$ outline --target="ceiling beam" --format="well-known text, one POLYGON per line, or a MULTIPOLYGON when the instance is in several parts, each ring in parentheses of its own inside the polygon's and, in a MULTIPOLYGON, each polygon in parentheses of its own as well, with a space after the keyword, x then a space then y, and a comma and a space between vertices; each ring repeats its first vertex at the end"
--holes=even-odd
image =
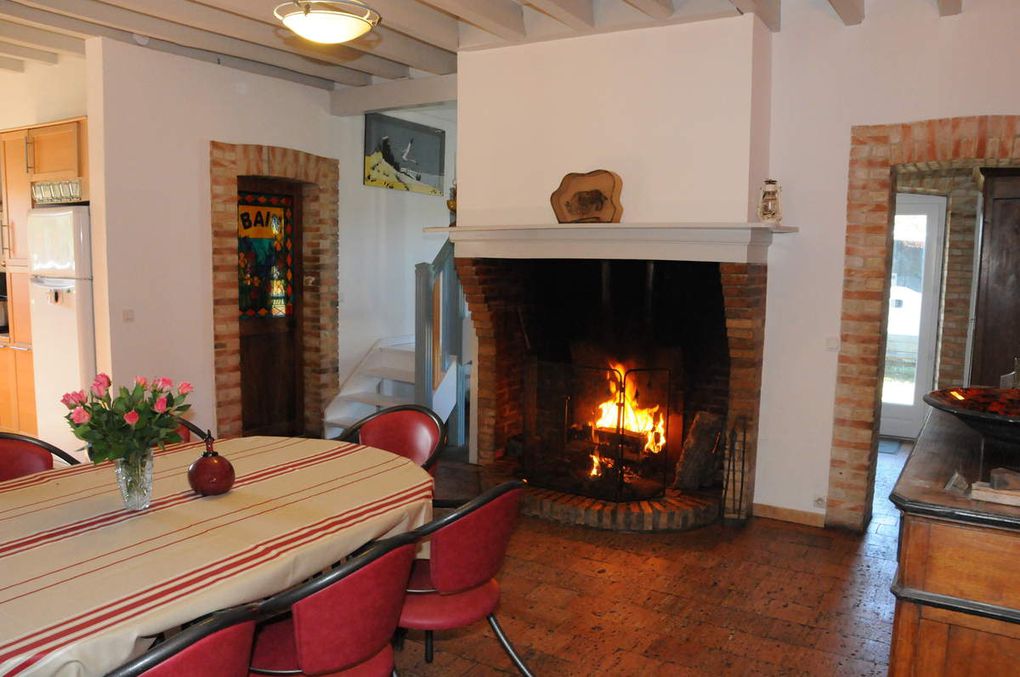
POLYGON ((831 6, 847 26, 862 24, 865 15, 864 0, 828 0, 831 6))
POLYGON ((526 36, 522 7, 513 0, 487 0, 483 2, 479 0, 423 0, 428 4, 438 9, 449 13, 486 31, 510 41, 518 41, 526 36))
POLYGON ((52 65, 58 63, 59 57, 57 53, 38 49, 8 42, 0 41, 0 55, 3 55, 52 65))
POLYGON ((940 17, 956 15, 962 13, 962 0, 938 0, 938 6, 940 17))
POLYGON ((419 2, 408 2, 408 0, 369 0, 368 4, 381 15, 383 28, 388 28, 410 36, 418 40, 455 53, 459 46, 459 23, 456 18, 419 2))
POLYGON ((25 67, 24 61, 8 57, 0 56, 0 70, 3 70, 17 72, 23 72, 25 67))
POLYGON ((528 4, 550 16, 572 29, 580 31, 588 31, 594 27, 594 13, 592 0, 526 0, 528 4))
MULTIPOLYGON (((448 74, 456 71, 456 54, 387 27, 389 19, 383 14, 381 24, 365 36, 344 44, 341 48, 361 51, 424 71, 436 74, 448 74)), ((287 39, 309 43, 291 34, 273 15, 273 10, 283 0, 200 0, 196 3, 212 7, 267 24, 275 31, 280 31, 287 39)), ((406 5, 412 5, 417 3, 401 0, 406 5)), ((452 17, 445 17, 451 21, 456 22, 452 17)), ((371 3, 372 8, 376 8, 376 3, 371 3)))
POLYGON ((665 19, 671 17, 675 11, 673 0, 624 0, 629 4, 649 16, 658 19, 665 19))
POLYGON ((390 78, 405 78, 411 76, 406 66, 352 49, 343 45, 325 46, 298 39, 265 23, 238 16, 232 13, 184 0, 102 0, 104 3, 142 14, 268 47, 292 52, 329 63, 359 70, 379 77, 390 78))
POLYGON ((85 55, 84 41, 79 37, 47 31, 36 27, 6 22, 0 19, 0 39, 20 44, 29 45, 59 52, 80 55, 85 55))
POLYGON ((457 97, 457 74, 386 82, 365 87, 338 89, 331 94, 331 114, 339 116, 359 115, 368 112, 426 105, 454 101, 457 97))
POLYGON ((179 25, 89 0, 22 0, 23 4, 6 0, 0 0, 0 16, 69 31, 85 36, 105 36, 120 40, 133 33, 189 48, 271 66, 315 78, 356 86, 371 84, 371 76, 356 70, 315 62, 297 55, 179 25))
POLYGON ((780 31, 780 19, 781 13, 780 0, 730 0, 731 4, 742 14, 752 13, 758 16, 771 31, 776 32, 780 31))

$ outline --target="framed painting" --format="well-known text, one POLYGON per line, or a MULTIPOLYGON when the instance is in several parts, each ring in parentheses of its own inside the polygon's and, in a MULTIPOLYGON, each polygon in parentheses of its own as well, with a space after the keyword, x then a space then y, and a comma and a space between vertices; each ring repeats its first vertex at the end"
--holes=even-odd
POLYGON ((440 129, 376 113, 365 114, 364 175, 364 185, 407 191, 436 196, 444 196, 445 132, 440 129))

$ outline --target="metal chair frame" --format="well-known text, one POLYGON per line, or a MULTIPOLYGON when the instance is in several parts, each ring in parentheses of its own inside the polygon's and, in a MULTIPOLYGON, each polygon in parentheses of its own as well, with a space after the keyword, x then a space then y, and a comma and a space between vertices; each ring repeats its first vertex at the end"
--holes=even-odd
POLYGON ((432 455, 420 466, 428 471, 437 461, 439 454, 446 446, 447 438, 447 432, 445 424, 437 414, 427 407, 415 404, 406 404, 398 405, 382 409, 361 419, 353 424, 339 437, 339 441, 350 442, 359 442, 359 429, 367 423, 387 414, 403 411, 414 411, 426 415, 437 427, 439 434, 436 448, 432 455))
POLYGON ((76 465, 81 462, 68 453, 49 443, 33 437, 16 433, 0 432, 0 441, 6 439, 31 444, 39 447, 47 451, 52 455, 70 465, 76 465))

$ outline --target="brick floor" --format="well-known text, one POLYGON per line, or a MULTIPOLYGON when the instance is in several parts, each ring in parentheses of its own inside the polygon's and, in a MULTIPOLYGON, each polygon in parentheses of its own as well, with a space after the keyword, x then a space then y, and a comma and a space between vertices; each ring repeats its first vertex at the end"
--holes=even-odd
MULTIPOLYGON (((893 598, 889 590, 896 567, 897 513, 887 498, 907 454, 905 449, 898 454, 880 454, 873 523, 866 534, 860 535, 755 518, 742 528, 716 525, 689 532, 648 534, 612 533, 523 518, 514 536, 500 579, 503 591, 498 618, 535 675, 885 675, 893 615, 893 598)), ((484 675, 515 671, 484 621, 468 629, 437 633, 435 663, 424 664, 421 634, 412 632, 396 663, 401 675, 484 675)))

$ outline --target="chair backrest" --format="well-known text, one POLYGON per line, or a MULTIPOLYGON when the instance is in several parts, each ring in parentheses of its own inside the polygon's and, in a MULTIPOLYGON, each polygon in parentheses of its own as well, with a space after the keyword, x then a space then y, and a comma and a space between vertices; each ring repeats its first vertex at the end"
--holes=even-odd
POLYGON ((440 594, 449 594, 471 589, 495 577, 502 565, 510 537, 516 524, 523 485, 516 481, 502 484, 484 493, 450 514, 421 528, 417 533, 428 538, 430 545, 430 573, 432 583, 440 594))
POLYGON ((31 437, 12 433, 0 433, 0 481, 12 479, 26 475, 52 469, 54 455, 69 465, 75 465, 80 462, 63 451, 48 443, 31 437))
POLYGON ((268 600, 264 607, 285 610, 288 604, 292 612, 299 668, 306 674, 323 674, 337 672, 366 661, 386 647, 397 627, 414 556, 414 537, 410 534, 405 534, 381 542, 329 573, 268 600))
POLYGON ((441 419, 428 408, 417 405, 401 405, 381 410, 355 423, 341 438, 346 441, 357 441, 363 444, 395 453, 410 459, 425 469, 432 467, 445 440, 445 427, 441 419))
POLYGON ((244 605, 215 614, 191 626, 137 658, 130 661, 107 675, 113 677, 248 677, 257 609, 257 605, 244 605))
POLYGON ((204 430, 196 424, 186 419, 178 417, 178 426, 176 431, 181 438, 181 442, 190 442, 193 433, 199 440, 204 440, 207 435, 211 437, 211 431, 204 430))

